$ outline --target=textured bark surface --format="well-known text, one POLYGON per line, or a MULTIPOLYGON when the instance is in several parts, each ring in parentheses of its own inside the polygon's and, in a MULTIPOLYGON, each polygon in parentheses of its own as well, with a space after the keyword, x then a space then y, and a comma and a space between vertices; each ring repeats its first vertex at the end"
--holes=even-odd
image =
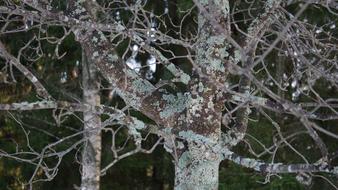
MULTIPOLYGON (((186 122, 180 129, 179 136, 189 140, 186 149, 179 153, 177 162, 175 168, 175 189, 180 190, 187 190, 191 189, 204 190, 208 189, 213 190, 218 189, 218 175, 220 159, 220 155, 215 153, 210 145, 219 142, 221 134, 222 106, 224 103, 224 96, 221 92, 222 85, 226 80, 228 72, 225 68, 225 64, 222 59, 226 60, 229 55, 227 51, 230 45, 226 42, 226 37, 218 31, 213 30, 213 23, 211 22, 201 14, 198 18, 199 36, 198 44, 196 42, 196 60, 195 71, 199 75, 193 76, 188 86, 191 97, 187 105, 186 118, 186 122), (189 142, 192 138, 194 142, 189 142)), ((207 4, 203 1, 195 1, 209 11, 214 10, 219 10, 218 7, 222 7, 222 11, 213 12, 218 15, 219 22, 222 27, 227 28, 228 0, 223 0, 207 4)))
MULTIPOLYGON (((338 167, 334 165, 338 153, 328 154, 331 149, 318 131, 338 140, 337 132, 324 125, 320 121, 336 121, 338 117, 337 110, 338 106, 332 90, 317 89, 316 81, 324 79, 337 89, 336 36, 336 24, 331 21, 322 26, 306 21, 306 7, 311 5, 319 9, 337 9, 337 3, 330 1, 271 0, 263 1, 194 0, 190 11, 182 17, 181 24, 176 27, 176 18, 167 23, 176 11, 168 11, 168 1, 145 1, 120 1, 70 0, 65 2, 64 8, 51 4, 47 5, 45 0, 24 0, 21 5, 16 3, 0 4, 1 21, 7 24, 0 31, 5 36, 13 32, 33 32, 37 29, 43 37, 34 36, 19 52, 28 49, 37 49, 34 44, 39 44, 50 35, 48 28, 64 26, 65 35, 56 41, 55 56, 61 58, 58 53, 68 35, 80 44, 83 51, 82 79, 83 101, 74 102, 54 99, 49 95, 43 78, 36 77, 34 70, 28 69, 25 56, 32 59, 30 66, 35 66, 34 61, 46 57, 55 58, 37 50, 37 57, 26 53, 15 55, 2 38, 0 44, 0 58, 7 61, 8 67, 13 65, 35 87, 37 95, 45 99, 32 102, 23 101, 14 103, 0 104, 1 111, 53 110, 53 116, 60 111, 58 121, 75 112, 83 112, 84 138, 66 151, 82 147, 82 190, 99 190, 100 176, 122 159, 140 152, 149 154, 160 144, 173 156, 175 167, 175 190, 204 189, 218 189, 219 161, 226 160, 257 171, 267 173, 267 179, 278 173, 304 173, 318 172, 338 174, 338 167), (101 129, 112 133, 112 159, 100 172, 101 142, 101 129), (291 158, 282 163, 277 162, 278 148, 289 148, 303 159, 303 163, 293 163, 291 158), (257 138, 250 134, 260 130, 260 123, 264 127, 274 127, 269 147, 259 141, 267 141, 261 132, 257 138), (311 136, 316 146, 295 144, 307 138, 297 139, 298 133, 311 136), (124 126, 127 130, 126 143, 122 146, 116 144, 119 132, 124 126), (248 157, 237 155, 232 149, 241 142, 248 144, 244 152, 248 157), (105 93, 100 94, 100 83, 98 75, 103 78, 102 90, 110 90, 107 105, 100 104, 100 95, 106 103, 105 93), (144 76, 144 71, 155 65, 154 80, 144 76), (159 138, 150 149, 147 138, 151 132, 159 138), (315 158, 305 156, 310 149, 321 154, 315 158), (252 138, 265 150, 258 154, 254 145, 252 138), (298 123, 289 131, 284 126, 284 114, 286 123, 298 123), (298 93, 297 97, 304 96, 301 100, 293 101, 294 93, 298 93), (110 97, 115 91, 122 100, 110 97), (276 69, 275 57, 282 57, 276 69), (12 29, 10 22, 22 27, 12 29), (292 3, 300 7, 290 11, 292 3), (133 139, 133 147, 129 147, 129 139, 133 139), (194 26, 186 27, 189 21, 194 26), (149 4, 155 4, 154 8, 150 8, 149 4), (158 13, 164 8, 163 15, 158 13), (136 63, 132 67, 131 59, 136 63), (285 85, 291 83, 291 88, 285 85), (277 113, 275 118, 272 113, 277 113)), ((65 140, 61 139, 47 146, 32 160, 27 160, 24 153, 17 152, 18 160, 33 163, 36 169, 29 183, 31 187, 35 178, 39 180, 38 171, 45 168, 43 159, 55 156, 61 161, 64 153, 51 153, 47 151, 65 140)), ((186 1, 171 1, 171 6, 183 13, 179 4, 186 1)), ((1 152, 0 157, 14 158, 12 154, 5 154, 1 152)), ((57 174, 57 167, 47 168, 57 174)), ((46 180, 51 180, 53 176, 46 174, 46 180)), ((68 82, 60 82, 66 89, 68 82)))
POLYGON ((202 144, 196 145, 198 144, 189 144, 189 150, 184 152, 179 159, 175 167, 175 190, 218 190, 218 177, 220 159, 219 155, 214 153, 211 149, 206 146, 202 144))
MULTIPOLYGON (((90 111, 83 112, 84 132, 84 136, 87 140, 84 146, 82 156, 82 165, 81 186, 81 190, 100 190, 100 169, 101 157, 101 122, 100 115, 97 114, 90 111)), ((100 105, 100 95, 99 97, 100 84, 96 69, 94 64, 87 62, 86 55, 83 50, 82 60, 83 90, 83 99, 84 103, 94 106, 100 105)))

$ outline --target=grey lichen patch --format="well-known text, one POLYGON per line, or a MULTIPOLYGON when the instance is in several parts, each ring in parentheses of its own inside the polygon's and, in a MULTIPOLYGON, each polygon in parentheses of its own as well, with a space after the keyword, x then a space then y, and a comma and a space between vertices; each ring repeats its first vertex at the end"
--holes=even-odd
POLYGON ((93 36, 92 41, 93 43, 97 43, 98 42, 98 38, 94 37, 93 36))
POLYGON ((232 100, 239 102, 245 102, 247 97, 243 97, 242 95, 233 95, 232 98, 232 100))
POLYGON ((201 110, 202 110, 202 104, 204 100, 203 97, 199 96, 198 97, 190 100, 189 105, 189 110, 192 114, 193 115, 197 117, 201 116, 199 115, 201 114, 196 113, 201 110))
POLYGON ((224 17, 228 17, 227 16, 229 13, 229 1, 227 0, 214 0, 215 4, 219 7, 222 12, 224 17))
POLYGON ((198 92, 200 92, 200 93, 204 91, 204 87, 202 82, 199 82, 198 85, 198 92))
POLYGON ((242 58, 242 56, 240 50, 235 50, 234 53, 234 63, 236 64, 240 62, 242 58))
POLYGON ((161 135, 164 139, 164 143, 162 144, 165 146, 163 146, 166 151, 170 153, 172 153, 175 148, 176 148, 173 134, 172 133, 172 128, 168 127, 165 128, 160 131, 162 132, 161 135))
POLYGON ((201 43, 198 48, 200 52, 199 52, 197 57, 198 61, 201 66, 206 67, 208 73, 211 73, 216 71, 221 72, 225 72, 224 59, 225 57, 229 57, 228 47, 229 49, 229 47, 224 36, 222 35, 211 36, 206 33, 200 35, 208 35, 208 39, 207 37, 205 42, 199 42, 201 43))
POLYGON ((132 136, 133 136, 134 139, 136 143, 137 144, 141 143, 142 139, 142 136, 140 132, 138 131, 144 129, 146 127, 144 123, 141 121, 135 118, 133 118, 132 118, 130 123, 129 121, 128 129, 128 133, 132 136))
POLYGON ((92 57, 92 59, 95 59, 99 57, 99 53, 100 52, 97 51, 93 52, 92 57))
POLYGON ((252 96, 253 102, 256 102, 256 104, 261 105, 263 106, 267 104, 268 99, 266 98, 259 97, 255 96, 252 96))
POLYGON ((190 159, 189 154, 188 152, 184 152, 180 158, 178 163, 178 167, 181 168, 183 168, 189 163, 190 159))
POLYGON ((39 80, 34 76, 33 76, 31 80, 31 82, 35 83, 36 82, 39 80))
POLYGON ((136 129, 139 130, 146 128, 145 127, 145 126, 144 122, 141 121, 136 118, 132 118, 132 125, 131 126, 136 129))
POLYGON ((180 81, 185 84, 187 85, 191 79, 189 75, 185 73, 184 73, 180 75, 180 81))
POLYGON ((106 41, 107 41, 107 39, 105 35, 101 32, 99 33, 100 39, 101 42, 106 41))
POLYGON ((174 75, 177 76, 179 75, 179 82, 181 82, 187 85, 191 79, 189 75, 176 68, 174 64, 170 64, 165 67, 174 75))
POLYGON ((119 57, 115 54, 108 54, 108 60, 113 63, 117 61, 119 57))
POLYGON ((171 94, 167 95, 163 95, 163 99, 166 103, 166 105, 164 109, 160 112, 160 116, 162 119, 171 117, 172 116, 177 113, 179 113, 186 109, 189 97, 188 95, 184 95, 181 93, 177 93, 177 95, 176 96, 171 94))
POLYGON ((134 71, 133 70, 126 67, 125 69, 124 67, 123 71, 126 73, 127 77, 129 77, 133 79, 135 79, 139 77, 139 75, 134 71))
POLYGON ((244 133, 240 133, 233 131, 231 131, 225 134, 226 133, 223 133, 221 134, 222 144, 225 146, 234 146, 238 144, 241 139, 243 139, 245 134, 244 133))
POLYGON ((338 166, 336 167, 334 167, 333 172, 334 174, 338 174, 338 166))
POLYGON ((216 142, 212 139, 199 134, 197 134, 191 130, 186 130, 188 131, 181 131, 179 132, 179 136, 185 139, 189 142, 194 141, 192 142, 211 144, 216 144, 216 142))
POLYGON ((214 187, 217 187, 218 183, 218 175, 216 174, 218 171, 218 163, 216 162, 197 162, 189 157, 188 153, 183 153, 186 155, 182 155, 182 156, 179 161, 178 167, 179 167, 184 171, 181 171, 182 174, 177 176, 181 177, 179 178, 180 182, 181 182, 178 187, 175 187, 175 189, 185 190, 188 189, 204 190, 209 189, 214 189, 214 187), (189 167, 189 172, 185 171, 184 167, 189 167), (189 164, 193 164, 190 167, 189 164))
MULTIPOLYGON (((267 0, 265 4, 265 11, 258 17, 253 20, 248 29, 248 32, 249 36, 257 36, 258 33, 266 30, 277 18, 281 16, 280 12, 278 11, 276 11, 279 5, 282 1, 283 0, 267 0)), ((252 38, 247 38, 246 43, 253 40, 252 38)))
POLYGON ((116 23, 116 28, 115 28, 117 32, 123 32, 126 28, 122 25, 118 23, 116 23))
POLYGON ((166 66, 167 69, 174 74, 178 71, 177 70, 174 64, 170 64, 166 66))
POLYGON ((198 0, 199 3, 204 6, 207 5, 208 5, 209 1, 207 0, 198 0))
POLYGON ((280 5, 281 0, 267 0, 266 5, 267 8, 271 8, 277 6, 279 3, 280 5))
POLYGON ((207 120, 208 122, 212 122, 214 119, 213 115, 209 115, 207 118, 207 120))
POLYGON ((141 106, 141 99, 134 95, 134 94, 126 92, 125 91, 118 88, 115 88, 116 92, 119 96, 123 98, 123 99, 128 105, 132 105, 134 108, 139 109, 141 106))
POLYGON ((218 185, 218 170, 220 159, 220 155, 216 154, 209 148, 202 144, 195 145, 191 144, 189 146, 189 150, 183 153, 179 159, 177 164, 175 173, 176 175, 176 184, 175 189, 183 189, 181 190, 192 189, 200 190, 209 189, 217 189, 218 185))
POLYGON ((86 12, 86 9, 83 7, 77 7, 74 11, 75 16, 76 15, 80 15, 82 13, 86 12))
MULTIPOLYGON (((215 59, 210 62, 210 66, 209 68, 215 71, 219 71, 224 72, 225 70, 225 69, 224 65, 223 65, 221 60, 219 59, 215 59)), ((211 71, 210 69, 209 73, 211 71)))
POLYGON ((157 108, 159 108, 160 104, 159 101, 154 101, 156 102, 152 102, 151 105, 157 108))
POLYGON ((141 80, 141 79, 139 80, 134 80, 132 83, 132 89, 133 87, 134 91, 136 91, 140 93, 145 94, 153 91, 154 89, 154 87, 147 81, 141 80))
POLYGON ((213 36, 210 36, 207 41, 206 43, 212 45, 212 46, 214 45, 218 45, 223 46, 225 43, 226 39, 224 35, 217 35, 213 36))
POLYGON ((11 104, 15 107, 20 107, 31 108, 35 105, 33 104, 28 103, 30 102, 25 101, 23 102, 17 103, 13 103, 11 104))
POLYGON ((66 22, 70 21, 69 20, 69 17, 65 16, 64 17, 63 21, 66 22))
POLYGON ((207 106, 208 106, 208 108, 212 110, 213 108, 214 110, 214 104, 212 100, 213 99, 210 99, 207 106))

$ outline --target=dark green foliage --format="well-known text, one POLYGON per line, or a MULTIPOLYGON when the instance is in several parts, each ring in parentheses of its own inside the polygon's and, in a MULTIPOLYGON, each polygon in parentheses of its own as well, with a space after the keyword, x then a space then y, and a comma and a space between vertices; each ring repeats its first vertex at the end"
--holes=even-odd
MULTIPOLYGON (((82 128, 81 114, 63 116, 64 123, 57 123, 53 117, 59 115, 61 111, 57 111, 40 111, 15 113, 16 121, 12 118, 11 113, 0 112, 0 146, 2 151, 11 152, 28 150, 27 142, 22 127, 29 133, 31 146, 39 153, 48 144, 55 142, 60 138, 79 132, 82 128)), ((81 90, 81 67, 76 63, 81 61, 81 48, 72 35, 68 35, 59 47, 59 54, 67 53, 60 59, 55 59, 54 52, 56 46, 46 42, 41 43, 44 56, 34 63, 25 60, 21 60, 41 80, 53 97, 60 100, 80 101, 82 96, 81 90), (67 78, 66 82, 60 82, 61 73, 66 73, 67 78)), ((162 148, 158 148, 152 155, 139 154, 122 160, 112 167, 102 179, 101 190, 120 189, 154 189, 173 189, 174 169, 171 156, 162 148)), ((222 162, 220 172, 219 190, 282 190, 325 189, 331 188, 325 180, 316 177, 312 186, 308 187, 298 184, 294 174, 277 176, 271 176, 270 183, 262 184, 267 174, 261 174, 238 166, 230 162, 222 162)), ((247 141, 252 146, 250 147, 245 143, 240 144, 234 151, 241 155, 251 157, 250 148, 259 153, 265 149, 251 137, 257 138, 268 147, 281 140, 277 133, 277 129, 262 115, 261 110, 252 107, 253 114, 249 117, 254 120, 249 122, 247 141)), ((52 181, 36 183, 34 189, 44 189, 55 190, 62 189, 69 190, 80 184, 80 167, 78 163, 80 156, 81 146, 78 146, 65 155, 59 167, 58 174, 52 181)), ((31 177, 35 166, 10 159, 0 157, 0 189, 21 189, 21 183, 26 182, 31 177)), ((174 24, 179 24, 183 18, 181 36, 189 36, 196 33, 196 7, 185 18, 184 16, 194 5, 192 0, 183 0, 169 1, 169 15, 164 15, 162 18, 167 21, 169 16, 174 24)), ((23 85, 1 84, 0 103, 8 103, 22 101, 34 101, 38 100, 31 85, 16 72, 18 82, 23 85)), ((319 152, 309 136, 303 133, 292 139, 291 144, 311 161, 315 161, 319 156, 319 152)), ((287 135, 304 129, 297 118, 281 114, 274 114, 264 110, 273 119, 279 121, 281 134, 287 135)), ((6 46, 10 52, 16 55, 22 45, 38 32, 36 28, 29 32, 9 36, 0 36, 1 40, 6 46)), ((328 12, 315 6, 311 7, 304 13, 304 17, 312 23, 318 23, 319 26, 332 20, 332 24, 337 22, 337 18, 329 16, 328 12)), ((276 154, 276 162, 297 163, 303 161, 298 155, 287 147, 280 147, 276 154)), ((104 132, 102 144, 102 167, 114 159, 110 150, 112 138, 110 132, 104 132)), ((319 80, 313 88, 317 91, 321 92, 322 98, 334 97, 338 92, 327 88, 328 84, 323 80, 319 80)), ((153 11, 156 16, 161 15, 164 9, 162 1, 154 0, 148 2, 145 8, 147 17, 153 11)), ((112 42, 118 44, 116 50, 121 57, 127 51, 131 41, 126 37, 120 36, 112 42)), ((120 98, 108 99, 108 90, 102 90, 102 102, 121 109, 125 104, 120 98)), ((161 64, 155 76, 156 80, 150 82, 172 79, 172 74, 161 64)), ((188 60, 181 58, 176 58, 171 61, 187 73, 191 74, 192 67, 188 60)), ((162 45, 162 49, 171 49, 176 56, 186 55, 187 49, 178 45, 162 45)), ((167 34, 173 38, 178 37, 179 28, 172 26, 168 21, 164 23, 168 24, 159 26, 159 30, 166 30, 170 28, 167 34)), ((128 21, 130 14, 127 10, 120 8, 121 4, 116 3, 111 6, 111 15, 117 10, 121 10, 121 17, 122 21, 128 21)), ((76 142, 81 139, 81 134, 54 147, 58 151, 66 149, 76 142)), ((320 133, 330 152, 338 150, 338 144, 328 137, 320 133)), ((338 135, 337 122, 317 122, 321 126, 338 135)), ((123 145, 128 135, 125 127, 116 136, 116 145, 123 145)), ((59 27, 44 28, 49 35, 60 36, 65 35, 63 29, 59 27)), ((129 114, 143 120, 147 123, 151 123, 150 119, 136 111, 132 110, 129 114)), ((57 5, 57 10, 63 10, 66 6, 66 1, 56 0, 51 5, 57 5)), ((272 52, 267 58, 268 61, 277 62, 280 58, 277 53, 272 52)), ((168 90, 175 91, 184 91, 186 87, 180 83, 174 88, 167 86, 168 90)), ((282 61, 285 65, 284 70, 289 73, 293 68, 291 61, 282 61)), ((156 141, 156 137, 151 136, 143 145, 148 148, 156 141)), ((239 28, 245 30, 251 21, 243 21, 238 23, 239 28)), ((277 69, 269 64, 268 68, 271 75, 277 77, 277 69)), ((266 80, 268 76, 263 72, 258 72, 255 76, 259 79, 266 80)), ((246 20, 248 12, 234 14, 237 18, 246 20)), ((300 96, 300 101, 306 101, 312 99, 314 94, 300 96)), ((50 167, 57 161, 56 157, 44 160, 50 167)), ((240 41, 242 36, 238 31, 233 31, 233 38, 240 41)), ((289 86, 283 95, 291 100, 291 90, 289 86)), ((130 138, 125 151, 135 148, 130 138)), ((230 79, 232 84, 238 83, 239 77, 234 75, 230 79)), ((102 79, 102 88, 111 88, 107 82, 102 79)), ((235 1, 240 2, 237 6, 244 9, 246 5, 245 1, 235 1)), ((266 154, 260 158, 271 161, 271 154, 266 154)), ((287 7, 291 11, 296 12, 299 5, 287 7)), ((144 54, 139 57, 144 61, 149 54, 144 54)), ((12 24, 13 28, 23 24, 19 22, 12 24)), ((278 93, 276 87, 270 87, 272 91, 278 93)), ((262 2, 258 1, 253 6, 260 6, 262 2)), ((170 57, 168 52, 162 52, 164 56, 170 57)), ((252 10, 251 14, 256 15, 260 13, 252 10)), ((324 110, 320 112, 328 115, 328 110, 324 110)), ((103 4, 108 2, 103 0, 98 2, 103 4)), ((114 129, 121 126, 108 126, 114 129)), ((104 21, 106 15, 100 15, 104 21)), ((4 64, 1 59, 0 68, 4 64)), ((102 116, 102 120, 106 119, 106 116, 102 116)), ((228 107, 235 106, 229 103, 228 107)), ((271 35, 271 39, 276 37, 271 35)))

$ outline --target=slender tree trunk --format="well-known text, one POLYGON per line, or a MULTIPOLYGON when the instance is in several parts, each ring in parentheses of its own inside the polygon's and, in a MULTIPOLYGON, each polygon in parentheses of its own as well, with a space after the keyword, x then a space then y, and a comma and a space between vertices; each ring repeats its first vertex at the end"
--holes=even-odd
MULTIPOLYGON (((100 116, 89 111, 85 111, 83 114, 84 120, 84 136, 87 140, 83 150, 82 157, 82 167, 81 186, 81 190, 99 190, 100 186, 100 173, 101 151, 101 130, 100 132, 101 123, 100 116)), ((84 51, 82 51, 82 73, 83 95, 83 99, 84 103, 92 105, 100 105, 100 95, 99 97, 100 84, 95 65, 87 62, 86 56, 84 51)))

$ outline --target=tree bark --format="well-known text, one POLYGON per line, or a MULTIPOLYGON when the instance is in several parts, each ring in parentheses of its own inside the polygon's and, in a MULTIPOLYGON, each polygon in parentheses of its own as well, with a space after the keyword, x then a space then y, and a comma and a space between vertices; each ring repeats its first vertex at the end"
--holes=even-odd
MULTIPOLYGON (((84 131, 84 136, 87 140, 83 150, 82 157, 82 167, 81 186, 81 190, 99 190, 100 186, 100 174, 101 152, 101 130, 100 132, 101 122, 100 115, 96 113, 90 111, 86 111, 83 113, 84 131)), ((83 99, 84 103, 94 106, 100 106, 100 97, 99 92, 100 88, 100 84, 96 69, 95 68, 95 64, 91 64, 87 62, 86 52, 82 51, 82 73, 83 95, 83 99)))
POLYGON ((178 159, 175 165, 175 190, 214 190, 218 189, 219 164, 221 159, 219 155, 213 150, 211 144, 217 144, 220 138, 221 133, 222 107, 224 100, 221 94, 221 90, 217 84, 224 84, 227 74, 225 63, 219 59, 227 57, 228 45, 225 35, 222 30, 227 29, 227 19, 229 4, 228 0, 223 0, 210 3, 206 1, 194 0, 199 8, 201 13, 198 17, 199 40, 196 44, 196 55, 194 69, 199 75, 193 75, 192 80, 188 83, 188 87, 191 97, 188 102, 186 113, 186 123, 183 124, 178 135, 183 138, 188 142, 183 150, 178 151, 178 159), (207 18, 215 16, 221 24, 216 26, 207 18), (220 6, 222 11, 214 11, 220 6), (213 11, 213 15, 208 13, 213 11))
POLYGON ((203 145, 196 145, 189 144, 189 150, 184 152, 180 157, 175 167, 175 190, 217 190, 218 188, 219 169, 220 159, 219 155, 215 153, 210 149, 209 149, 203 145))

